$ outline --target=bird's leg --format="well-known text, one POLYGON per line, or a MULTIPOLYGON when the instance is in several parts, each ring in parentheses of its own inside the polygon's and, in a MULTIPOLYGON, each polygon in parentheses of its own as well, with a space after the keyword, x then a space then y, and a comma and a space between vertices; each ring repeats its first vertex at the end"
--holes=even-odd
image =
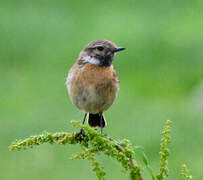
MULTIPOLYGON (((88 113, 85 113, 82 124, 84 125, 86 120, 87 114, 88 113)), ((86 133, 85 132, 82 128, 80 131, 80 132, 82 135, 86 133)))
POLYGON ((104 127, 102 119, 102 115, 101 113, 100 120, 100 124, 101 136, 103 133, 103 125, 104 127))
POLYGON ((84 125, 86 119, 87 113, 85 113, 82 124, 84 125))
MULTIPOLYGON (((81 142, 82 138, 82 137, 85 133, 84 129, 79 129, 81 130, 77 133, 75 137, 77 138, 75 139, 79 139, 81 142)), ((85 113, 82 123, 84 125, 86 119, 87 113, 85 113)))

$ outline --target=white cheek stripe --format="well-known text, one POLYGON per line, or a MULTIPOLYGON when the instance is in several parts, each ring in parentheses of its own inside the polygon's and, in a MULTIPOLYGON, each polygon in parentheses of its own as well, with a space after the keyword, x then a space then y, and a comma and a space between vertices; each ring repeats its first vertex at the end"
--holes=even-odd
POLYGON ((85 62, 88 62, 92 64, 99 65, 100 63, 101 62, 97 59, 89 56, 86 56, 84 59, 85 62))

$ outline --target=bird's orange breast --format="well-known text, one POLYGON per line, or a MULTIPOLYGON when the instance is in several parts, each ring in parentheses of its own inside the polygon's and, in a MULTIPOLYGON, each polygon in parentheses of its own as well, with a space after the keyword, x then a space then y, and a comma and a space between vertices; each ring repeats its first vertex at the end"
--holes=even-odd
POLYGON ((83 67, 83 68, 80 75, 81 79, 85 82, 86 85, 96 85, 100 83, 104 83, 110 80, 117 80, 117 76, 115 71, 113 67, 113 66, 108 67, 104 67, 91 64, 88 64, 83 67))
POLYGON ((84 66, 80 66, 77 64, 75 65, 74 65, 69 74, 67 81, 68 90, 73 103, 80 109, 82 109, 88 112, 96 113, 105 111, 106 110, 111 106, 116 97, 117 92, 119 88, 119 84, 118 79, 116 72, 113 67, 114 66, 107 67, 103 67, 91 64, 85 64, 84 66))

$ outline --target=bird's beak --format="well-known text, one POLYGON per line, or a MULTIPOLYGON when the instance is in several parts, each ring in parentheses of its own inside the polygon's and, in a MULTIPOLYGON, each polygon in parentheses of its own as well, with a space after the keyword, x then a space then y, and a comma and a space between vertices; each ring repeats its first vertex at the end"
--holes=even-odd
POLYGON ((116 47, 114 51, 115 52, 121 51, 127 49, 123 47, 116 47))

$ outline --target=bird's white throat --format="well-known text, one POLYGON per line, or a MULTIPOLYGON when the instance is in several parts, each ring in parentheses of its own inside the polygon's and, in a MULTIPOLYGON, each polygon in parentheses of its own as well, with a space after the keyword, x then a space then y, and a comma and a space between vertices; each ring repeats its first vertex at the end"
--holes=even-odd
POLYGON ((84 56, 84 61, 92 64, 99 65, 100 63, 101 62, 97 59, 93 57, 87 56, 85 58, 84 56))

